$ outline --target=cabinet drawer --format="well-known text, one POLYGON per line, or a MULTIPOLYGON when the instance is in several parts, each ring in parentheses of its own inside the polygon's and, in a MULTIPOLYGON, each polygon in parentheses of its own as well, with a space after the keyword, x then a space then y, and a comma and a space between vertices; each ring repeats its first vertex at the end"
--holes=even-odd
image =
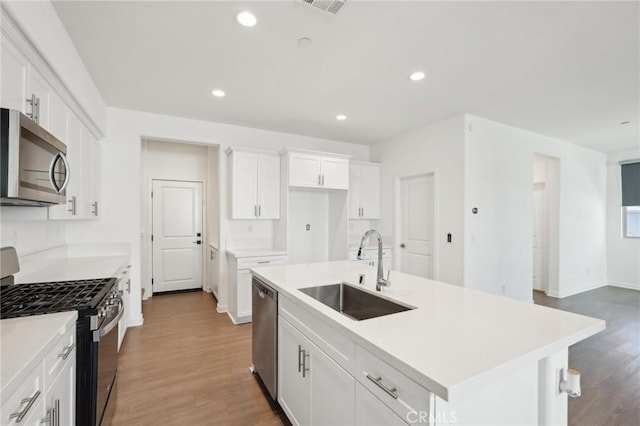
POLYGON ((239 258, 237 260, 237 270, 246 269, 262 266, 266 266, 280 264, 285 264, 287 259, 286 256, 267 256, 263 257, 239 258))
POLYGON ((45 417, 43 400, 45 396, 42 364, 40 361, 37 366, 22 383, 14 393, 3 403, 1 409, 2 417, 0 424, 7 425, 37 424, 41 418, 45 417), (11 414, 26 411, 25 415, 20 424, 16 422, 16 418, 10 419, 11 414), (33 399, 31 406, 27 411, 28 401, 21 402, 28 399, 33 399), (24 423, 29 419, 31 423, 24 423), (37 392, 40 393, 34 398, 37 392))
POLYGON ((75 360, 74 354, 75 350, 76 335, 75 322, 58 340, 46 356, 44 362, 44 380, 47 387, 52 384, 68 362, 75 360))
POLYGON ((401 419, 408 419, 409 414, 414 417, 416 413, 428 413, 433 404, 433 394, 393 367, 360 346, 356 346, 356 366, 357 370, 356 379, 380 400, 397 414, 401 419))
POLYGON ((280 296, 278 310, 280 315, 285 318, 295 327, 299 330, 334 361, 352 375, 354 375, 355 363, 355 343, 351 340, 316 317, 293 302, 288 298, 280 296))
POLYGON ((392 410, 377 398, 363 386, 359 383, 356 384, 356 426, 406 426, 407 422, 402 419, 392 410))

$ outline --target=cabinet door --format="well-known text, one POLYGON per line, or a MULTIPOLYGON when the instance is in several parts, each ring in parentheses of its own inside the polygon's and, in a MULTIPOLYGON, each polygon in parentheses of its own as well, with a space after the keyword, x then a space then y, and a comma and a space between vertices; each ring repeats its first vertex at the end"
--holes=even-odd
POLYGON ((119 282, 118 288, 121 295, 124 313, 121 319, 118 324, 118 350, 119 352, 127 330, 127 322, 129 307, 130 276, 128 270, 122 277, 119 282))
POLYGON ((233 152, 231 155, 231 186, 231 215, 232 219, 253 219, 257 217, 257 185, 258 179, 257 154, 253 153, 239 152, 233 152))
POLYGON ((361 218, 366 219, 380 219, 380 168, 377 166, 361 165, 360 178, 360 195, 361 218))
POLYGON ((29 78, 28 76, 29 83, 29 91, 27 94, 27 98, 31 98, 34 94, 38 100, 38 106, 35 111, 36 115, 36 121, 40 126, 49 131, 50 129, 50 125, 49 118, 51 89, 41 73, 32 66, 29 66, 29 78))
POLYGON ((257 203, 259 207, 259 218, 264 219, 278 219, 280 214, 280 156, 259 154, 257 158, 257 167, 258 171, 257 180, 257 203))
POLYGON ((289 186, 310 187, 320 187, 321 163, 321 158, 317 156, 305 154, 289 154, 289 186))
POLYGON ((75 425, 75 386, 76 382, 75 375, 76 356, 74 351, 72 356, 69 357, 65 366, 53 384, 47 384, 47 388, 45 400, 45 409, 48 413, 52 408, 56 408, 55 415, 57 419, 53 424, 60 425, 75 425))
POLYGON ((360 426, 403 426, 407 424, 393 411, 358 382, 356 385, 355 412, 355 425, 360 426))
POLYGON ((101 194, 102 170, 102 164, 101 143, 91 135, 89 135, 91 146, 90 166, 91 164, 90 179, 91 184, 88 196, 90 207, 89 215, 93 218, 99 218, 101 210, 100 206, 101 194))
POLYGON ((293 425, 310 425, 311 411, 310 407, 311 395, 310 377, 306 372, 304 378, 301 366, 303 361, 302 350, 312 345, 300 332, 280 315, 278 321, 278 402, 293 425))
POLYGON ((84 188, 83 157, 84 159, 83 146, 83 129, 81 124, 74 115, 69 114, 68 119, 68 136, 65 142, 67 146, 67 158, 69 165, 69 182, 66 191, 67 203, 56 205, 49 207, 49 219, 64 219, 64 220, 81 218, 83 213, 82 206, 84 188))
POLYGON ((349 189, 349 163, 347 159, 337 158, 323 157, 321 161, 322 185, 323 188, 332 189, 349 189))
POLYGON ((306 365, 311 378, 311 425, 318 425, 337 426, 341 425, 350 426, 354 424, 355 412, 355 379, 344 370, 327 355, 313 344, 309 344, 310 357, 307 358, 306 365))
POLYGON ((50 96, 49 111, 49 132, 65 144, 68 137, 68 109, 60 97, 56 94, 52 92, 50 96))
POLYGON ((252 276, 249 270, 240 270, 237 274, 237 317, 240 322, 251 318, 252 312, 252 295, 251 291, 252 281, 252 276))
POLYGON ((26 59, 4 35, 1 40, 1 46, 0 55, 1 61, 0 78, 1 96, 0 101, 2 108, 6 108, 18 110, 24 113, 31 112, 30 105, 28 111, 26 101, 28 88, 27 83, 28 63, 26 59))
POLYGON ((360 207, 361 209, 361 166, 352 164, 349 167, 349 219, 360 219, 361 212, 360 207))

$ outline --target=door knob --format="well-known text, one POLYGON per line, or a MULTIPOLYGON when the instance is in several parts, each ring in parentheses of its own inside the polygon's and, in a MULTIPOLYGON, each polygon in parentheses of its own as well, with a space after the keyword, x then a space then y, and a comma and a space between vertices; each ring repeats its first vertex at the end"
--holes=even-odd
POLYGON ((406 247, 405 243, 401 243, 400 246, 400 248, 405 248, 406 247))

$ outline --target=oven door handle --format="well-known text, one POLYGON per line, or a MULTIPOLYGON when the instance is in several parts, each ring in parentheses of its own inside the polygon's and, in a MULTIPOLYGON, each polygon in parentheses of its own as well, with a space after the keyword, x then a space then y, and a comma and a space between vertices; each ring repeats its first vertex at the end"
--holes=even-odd
POLYGON ((101 338, 107 334, 117 325, 119 321, 122 317, 124 313, 124 309, 123 304, 121 299, 118 303, 119 307, 119 311, 115 318, 110 321, 106 326, 96 330, 93 333, 93 342, 99 342, 101 338))

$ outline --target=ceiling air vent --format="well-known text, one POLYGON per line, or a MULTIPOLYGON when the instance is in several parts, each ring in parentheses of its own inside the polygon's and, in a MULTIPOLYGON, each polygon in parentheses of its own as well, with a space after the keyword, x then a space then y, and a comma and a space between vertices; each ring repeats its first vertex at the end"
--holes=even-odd
POLYGON ((329 13, 336 14, 339 12, 346 2, 348 0, 301 0, 304 2, 317 8, 329 13))

